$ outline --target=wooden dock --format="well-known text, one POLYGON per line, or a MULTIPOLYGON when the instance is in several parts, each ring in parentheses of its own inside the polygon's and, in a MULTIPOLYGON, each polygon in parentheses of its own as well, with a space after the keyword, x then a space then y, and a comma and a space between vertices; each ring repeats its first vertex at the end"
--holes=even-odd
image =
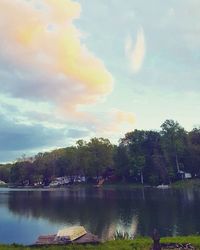
POLYGON ((82 236, 75 240, 71 241, 66 238, 58 238, 56 234, 53 235, 39 236, 36 242, 33 246, 52 245, 59 245, 74 244, 97 244, 101 243, 101 241, 97 236, 92 234, 89 232, 86 233, 86 234, 82 236))

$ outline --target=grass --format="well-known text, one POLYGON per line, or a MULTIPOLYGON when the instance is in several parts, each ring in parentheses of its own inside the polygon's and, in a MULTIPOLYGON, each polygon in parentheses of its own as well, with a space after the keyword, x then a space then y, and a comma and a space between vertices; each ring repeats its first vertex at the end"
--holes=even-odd
POLYGON ((137 242, 139 241, 123 240, 117 240, 113 241, 110 241, 102 244, 91 246, 93 245, 75 245, 65 246, 45 247, 40 247, 34 248, 19 246, 0 246, 0 250, 141 250, 149 250, 150 244, 151 246, 150 240, 146 242, 147 241, 143 241, 137 242))
POLYGON ((187 187, 192 188, 200 188, 200 179, 190 179, 186 180, 183 180, 172 183, 171 186, 174 188, 183 188, 187 187))
MULTIPOLYGON (((108 242, 93 246, 91 245, 71 245, 65 246, 43 247, 27 247, 16 245, 0 245, 0 250, 149 250, 151 246, 152 242, 151 238, 139 237, 132 240, 120 240, 108 241, 108 242)), ((163 243, 190 243, 194 246, 196 250, 200 250, 200 236, 183 236, 179 237, 170 237, 162 238, 161 241, 163 243)))

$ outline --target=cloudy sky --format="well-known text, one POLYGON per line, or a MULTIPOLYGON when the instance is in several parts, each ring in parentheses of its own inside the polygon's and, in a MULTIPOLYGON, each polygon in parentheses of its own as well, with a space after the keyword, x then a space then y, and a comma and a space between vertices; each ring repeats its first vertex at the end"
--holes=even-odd
POLYGON ((150 1, 142 0, 12 0, 0 0, 0 126, 0 162, 12 161, 23 154, 30 155, 42 151, 73 144, 79 138, 87 139, 93 136, 101 136, 109 138, 115 143, 125 132, 137 129, 158 129, 165 119, 175 119, 188 130, 200 124, 200 24, 199 20, 200 8, 200 0, 154 0, 150 1))

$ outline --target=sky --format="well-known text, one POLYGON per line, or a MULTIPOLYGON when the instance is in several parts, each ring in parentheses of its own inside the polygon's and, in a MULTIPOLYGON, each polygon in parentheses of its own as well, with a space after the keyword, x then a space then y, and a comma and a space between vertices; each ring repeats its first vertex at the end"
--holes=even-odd
POLYGON ((0 7, 0 163, 13 161, 24 154, 28 156, 56 148, 72 145, 79 139, 88 140, 92 137, 105 137, 116 143, 127 132, 136 129, 159 130, 162 123, 167 119, 173 119, 177 121, 188 131, 200 125, 200 24, 199 20, 200 6, 200 0, 154 0, 150 1, 142 0, 7 0, 0 0, 0 7))

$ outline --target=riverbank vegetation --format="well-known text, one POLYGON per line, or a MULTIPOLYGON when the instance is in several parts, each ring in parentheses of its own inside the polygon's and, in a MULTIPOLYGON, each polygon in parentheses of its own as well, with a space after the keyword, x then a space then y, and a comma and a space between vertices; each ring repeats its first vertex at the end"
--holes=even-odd
POLYGON ((135 130, 126 134, 123 138, 121 138, 118 145, 113 145, 107 138, 93 138, 88 142, 82 140, 78 140, 75 146, 57 149, 50 152, 39 153, 33 157, 24 157, 11 164, 4 164, 0 165, 0 180, 18 186, 37 186, 48 185, 58 177, 66 177, 63 183, 66 184, 85 182, 91 183, 103 178, 109 183, 138 183, 155 186, 161 184, 168 184, 186 178, 196 178, 200 177, 200 128, 195 128, 191 131, 186 131, 179 123, 172 120, 166 120, 161 126, 161 131, 145 130, 135 130))
MULTIPOLYGON (((117 250, 149 250, 152 244, 152 240, 149 238, 140 237, 142 238, 137 238, 133 240, 120 240, 110 241, 97 245, 91 246, 93 245, 71 245, 65 246, 45 247, 30 247, 26 247, 14 245, 10 245, 10 246, 6 245, 2 245, 0 246, 0 250, 43 250, 41 249, 50 250, 86 250, 117 250)), ((161 239, 161 243, 179 243, 183 244, 186 243, 191 243, 193 247, 194 246, 196 250, 200 250, 200 237, 196 236, 186 236, 182 237, 173 237, 163 238, 161 239)))
POLYGON ((172 183, 171 187, 172 186, 174 188, 186 188, 184 187, 191 188, 200 188, 200 179, 191 179, 189 180, 182 180, 172 183))

